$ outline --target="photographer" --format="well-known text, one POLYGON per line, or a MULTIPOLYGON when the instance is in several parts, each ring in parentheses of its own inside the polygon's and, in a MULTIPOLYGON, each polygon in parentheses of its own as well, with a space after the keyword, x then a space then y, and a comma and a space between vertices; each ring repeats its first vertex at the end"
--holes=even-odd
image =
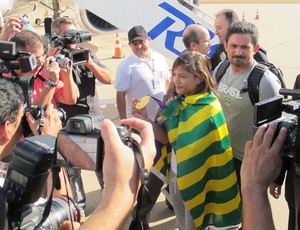
POLYGON ((269 186, 276 178, 279 174, 282 162, 279 154, 284 142, 287 132, 286 128, 281 128, 279 134, 273 143, 273 138, 277 124, 272 122, 270 125, 264 125, 259 128, 254 137, 253 141, 247 141, 245 148, 245 153, 241 169, 241 190, 243 201, 243 230, 267 229, 270 230, 275 229, 272 217, 272 213, 267 192, 269 186))
MULTIPOLYGON (((1 77, 0 80, 0 121, 0 168, 1 166, 0 186, 2 186, 9 160, 12 152, 16 144, 20 139, 23 132, 22 128, 21 121, 23 117, 24 105, 24 101, 23 92, 21 88, 13 79, 1 77)), ((44 125, 41 134, 48 134, 54 136, 56 136, 58 132, 61 128, 61 122, 57 114, 57 111, 53 109, 53 104, 48 104, 44 114, 44 125)), ((26 111, 26 118, 31 129, 33 134, 37 135, 40 124, 40 120, 34 120, 30 113, 26 111)))
MULTIPOLYGON (((102 198, 100 203, 94 212, 84 223, 79 229, 82 230, 86 229, 90 230, 103 229, 120 229, 123 227, 129 216, 136 199, 138 190, 140 186, 139 174, 136 160, 132 151, 129 147, 125 146, 121 140, 114 124, 106 118, 102 123, 101 134, 105 144, 105 155, 103 165, 103 173, 106 184, 102 194, 102 198)), ((121 123, 127 125, 131 128, 139 131, 140 137, 136 136, 142 150, 146 169, 149 170, 151 168, 156 151, 154 140, 154 135, 150 123, 144 121, 136 118, 131 118, 129 119, 121 120, 121 123)), ((66 222, 63 227, 64 230, 72 228, 66 222)))
POLYGON ((68 104, 74 104, 79 96, 79 92, 77 87, 74 81, 73 81, 71 68, 67 69, 61 68, 57 62, 56 62, 54 57, 50 56, 46 57, 44 51, 43 42, 39 35, 31 31, 23 30, 23 31, 16 33, 11 40, 16 43, 16 50, 30 53, 35 54, 37 61, 37 67, 29 72, 23 73, 19 70, 12 71, 12 74, 21 77, 28 74, 34 74, 34 81, 33 104, 37 105, 41 105, 51 103, 56 106, 56 102, 60 102, 68 104))
MULTIPOLYGON (((21 121, 23 117, 24 105, 24 101, 23 90, 19 85, 14 78, 9 78, 1 77, 0 80, 0 127, 0 187, 2 187, 8 167, 12 155, 12 151, 19 140, 22 134, 22 130, 21 121)), ((44 114, 44 125, 42 130, 42 134, 47 134, 51 135, 56 136, 58 132, 61 128, 61 122, 57 115, 57 111, 53 109, 53 104, 48 104, 44 114)), ((34 120, 28 111, 26 114, 26 118, 31 129, 34 134, 37 134, 38 129, 40 125, 40 120, 34 120)), ((60 190, 55 190, 52 197, 68 194, 67 191, 68 187, 65 187, 63 182, 60 190)), ((49 178, 48 182, 49 186, 48 187, 52 186, 51 176, 47 178, 49 178)), ((1 218, 0 223, 5 223, 1 218)), ((5 209, 1 209, 2 215, 5 209)))
MULTIPOLYGON (((64 103, 60 103, 59 107, 64 109, 66 112, 67 118, 66 120, 79 114, 85 114, 96 115, 100 122, 103 118, 97 93, 96 84, 96 79, 104 84, 111 84, 112 79, 106 66, 99 62, 95 54, 90 50, 89 53, 88 58, 84 64, 73 65, 73 78, 77 85, 80 93, 79 97, 75 105, 67 105, 64 103)), ((70 181, 74 197, 78 203, 84 214, 86 196, 84 190, 81 175, 81 169, 68 169, 70 176, 70 181)), ((65 17, 58 17, 52 22, 51 29, 52 35, 64 36, 66 31, 76 31, 76 27, 73 21, 65 17)), ((58 46, 49 49, 48 53, 54 56, 60 53, 61 49, 65 48, 68 50, 74 50, 79 49, 73 41, 67 39, 68 44, 64 44, 65 47, 58 46)), ((103 190, 104 186, 102 171, 96 172, 98 182, 103 190)))
MULTIPOLYGON (((137 165, 134 155, 131 149, 123 144, 115 127, 111 121, 105 120, 102 125, 102 137, 105 143, 105 155, 103 168, 104 172, 104 176, 107 180, 106 187, 103 192, 103 197, 101 202, 95 212, 82 227, 82 229, 98 229, 100 225, 108 229, 116 229, 121 227, 124 223, 129 215, 136 198, 138 189, 140 187, 139 176, 137 165), (116 217, 112 213, 118 214, 116 217)), ((23 95, 22 90, 18 84, 14 83, 7 79, 3 78, 0 81, 0 95, 2 100, 0 101, 1 117, 1 125, 0 129, 1 133, 0 146, 1 155, 4 148, 10 141, 20 123, 23 113, 23 95)), ((151 125, 138 119, 132 118, 133 119, 123 120, 122 123, 140 132, 140 137, 136 136, 134 137, 140 144, 143 154, 145 162, 145 168, 149 170, 152 164, 156 150, 155 149, 154 138, 151 125)), ((60 129, 60 123, 51 112, 52 108, 51 105, 48 105, 45 115, 47 119, 43 130, 46 132, 51 124, 59 124, 57 127, 52 127, 55 131, 60 129)), ((39 122, 33 122, 30 118, 28 121, 35 132, 39 122)), ((5 223, 2 219, 0 223, 5 223)))
POLYGON ((72 74, 71 70, 60 68, 54 57, 49 57, 46 59, 43 42, 40 36, 34 32, 25 30, 24 23, 24 17, 14 16, 7 19, 0 34, 0 40, 7 41, 12 41, 16 43, 16 49, 17 53, 26 52, 33 53, 36 57, 36 62, 30 61, 32 66, 32 70, 28 72, 22 72, 22 69, 11 69, 10 71, 12 75, 20 77, 30 74, 34 74, 34 83, 33 104, 38 105, 46 104, 51 102, 56 106, 57 101, 69 104, 74 104, 76 101, 79 95, 78 89, 72 78, 72 74))

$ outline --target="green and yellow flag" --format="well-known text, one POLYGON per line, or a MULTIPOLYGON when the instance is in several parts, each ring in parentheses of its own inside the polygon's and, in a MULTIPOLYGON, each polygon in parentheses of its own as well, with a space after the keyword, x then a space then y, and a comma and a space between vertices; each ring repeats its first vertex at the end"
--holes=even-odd
MULTIPOLYGON (((190 211, 195 223, 197 229, 204 229, 208 226, 223 227, 235 225, 241 223, 241 202, 233 160, 232 151, 225 118, 219 101, 213 92, 194 95, 184 98, 180 97, 170 102, 161 113, 164 124, 167 130, 170 143, 176 153, 177 171, 177 180, 178 186, 186 206, 190 211)), ((160 162, 167 163, 169 168, 170 157, 162 154, 162 158, 157 163, 156 168, 164 169, 164 174, 166 174, 165 167, 160 162)))

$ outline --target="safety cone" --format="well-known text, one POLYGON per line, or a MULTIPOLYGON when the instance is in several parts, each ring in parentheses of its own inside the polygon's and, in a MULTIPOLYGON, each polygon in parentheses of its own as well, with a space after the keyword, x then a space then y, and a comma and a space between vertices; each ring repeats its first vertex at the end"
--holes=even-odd
POLYGON ((245 21, 245 15, 243 11, 242 20, 243 21, 245 21))
POLYGON ((257 8, 256 17, 255 15, 255 20, 259 20, 259 13, 257 8))
POLYGON ((126 56, 122 54, 121 44, 120 42, 120 38, 118 33, 116 33, 115 46, 115 55, 111 58, 121 59, 119 58, 123 58, 126 56))

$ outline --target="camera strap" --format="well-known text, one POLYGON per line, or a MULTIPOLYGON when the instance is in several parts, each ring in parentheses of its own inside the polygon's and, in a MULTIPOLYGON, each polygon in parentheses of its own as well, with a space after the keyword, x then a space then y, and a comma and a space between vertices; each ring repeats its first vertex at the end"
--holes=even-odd
POLYGON ((139 214, 141 207, 143 199, 143 195, 145 192, 149 192, 146 186, 148 184, 149 178, 149 173, 147 169, 145 169, 145 165, 143 156, 142 151, 140 146, 135 140, 130 137, 127 137, 125 141, 126 145, 132 148, 136 160, 138 164, 139 170, 139 177, 141 181, 141 186, 138 192, 137 202, 136 209, 136 213, 135 217, 134 226, 130 226, 129 229, 132 230, 136 229, 141 230, 143 230, 143 224, 139 219, 139 214))
POLYGON ((42 133, 43 128, 45 124, 45 117, 44 112, 45 114, 44 109, 41 109, 40 112, 41 114, 40 119, 40 123, 38 129, 38 134, 41 135, 42 133))
POLYGON ((57 139, 56 139, 54 152, 52 168, 51 167, 52 175, 52 184, 51 193, 49 197, 46 205, 44 210, 42 218, 38 225, 34 228, 34 230, 38 230, 46 220, 47 219, 49 215, 51 210, 54 187, 55 188, 59 190, 61 187, 59 176, 59 174, 61 167, 57 165, 56 166, 57 152, 57 139))

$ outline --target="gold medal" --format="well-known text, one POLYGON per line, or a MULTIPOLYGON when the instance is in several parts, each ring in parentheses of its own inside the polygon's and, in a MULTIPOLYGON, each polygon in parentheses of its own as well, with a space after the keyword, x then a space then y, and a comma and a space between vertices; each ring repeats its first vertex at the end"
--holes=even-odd
POLYGON ((136 105, 136 109, 140 109, 138 110, 142 109, 148 105, 150 101, 150 96, 147 95, 139 99, 136 105))

